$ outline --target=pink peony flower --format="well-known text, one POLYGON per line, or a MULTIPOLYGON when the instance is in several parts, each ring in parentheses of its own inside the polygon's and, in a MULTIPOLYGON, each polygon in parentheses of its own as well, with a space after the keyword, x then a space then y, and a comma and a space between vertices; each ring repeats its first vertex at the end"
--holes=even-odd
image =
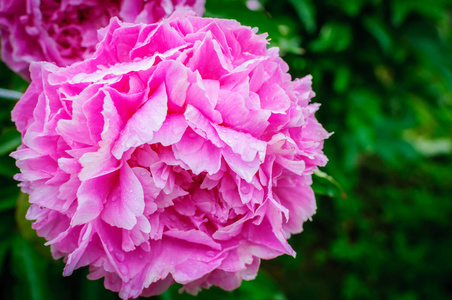
POLYGON ((29 80, 29 66, 31 62, 40 61, 54 62, 59 66, 63 67, 88 58, 94 53, 96 45, 99 41, 97 35, 97 30, 108 25, 111 18, 117 16, 125 22, 140 23, 153 23, 172 13, 176 7, 192 8, 200 17, 203 13, 205 0, 78 0, 0 0, 0 34, 2 45, 2 59, 12 70, 29 80))
POLYGON ((229 290, 237 288, 243 280, 251 280, 256 276, 261 259, 270 259, 283 254, 296 255, 287 241, 291 234, 302 232, 302 224, 314 214, 316 207, 311 181, 311 172, 328 161, 322 152, 323 140, 329 136, 313 116, 319 105, 309 103, 314 94, 311 88, 311 75, 291 81, 287 66, 279 56, 276 48, 266 49, 266 36, 233 20, 201 18, 176 12, 169 18, 152 25, 123 23, 115 18, 99 33, 103 38, 92 58, 63 68, 44 62, 31 64, 32 83, 11 114, 23 138, 23 144, 13 155, 21 172, 16 178, 32 204, 26 217, 35 221, 32 228, 47 239, 55 259, 63 257, 66 264, 64 275, 70 275, 77 267, 90 266, 90 279, 105 278, 105 287, 117 292, 124 299, 160 294, 174 282, 182 284, 184 290, 194 294, 213 285, 229 290))

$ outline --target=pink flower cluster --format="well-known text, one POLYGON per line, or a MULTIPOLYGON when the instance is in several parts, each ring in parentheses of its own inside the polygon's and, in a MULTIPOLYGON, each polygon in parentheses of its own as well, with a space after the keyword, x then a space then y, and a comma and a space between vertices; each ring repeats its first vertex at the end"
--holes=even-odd
POLYGON ((194 294, 213 285, 229 290, 237 288, 243 280, 250 280, 256 276, 261 259, 270 259, 283 254, 296 255, 286 240, 293 234, 301 232, 303 223, 314 214, 316 207, 311 181, 312 171, 326 164, 327 159, 322 152, 323 142, 329 135, 313 116, 319 105, 309 103, 314 94, 311 88, 311 76, 292 80, 276 48, 267 49, 266 36, 233 20, 210 19, 177 12, 168 19, 151 25, 123 23, 115 18, 100 33, 102 39, 91 59, 63 68, 44 62, 31 64, 31 85, 13 111, 13 118, 23 138, 23 144, 13 155, 21 171, 16 177, 32 204, 27 215, 39 235, 47 239, 55 258, 63 257, 66 264, 64 275, 70 275, 77 267, 90 266, 90 279, 105 278, 105 285, 125 299, 159 294, 175 282, 182 284, 184 290, 194 294))
POLYGON ((200 17, 203 13, 205 0, 88 0, 84 1, 78 0, 0 0, 0 34, 2 45, 2 59, 12 70, 21 74, 24 78, 29 79, 29 66, 32 61, 45 61, 54 62, 59 66, 67 66, 75 62, 89 58, 94 52, 98 41, 97 30, 108 25, 111 18, 117 16, 125 22, 144 23, 153 23, 172 13, 175 9, 184 7, 193 9, 200 17))

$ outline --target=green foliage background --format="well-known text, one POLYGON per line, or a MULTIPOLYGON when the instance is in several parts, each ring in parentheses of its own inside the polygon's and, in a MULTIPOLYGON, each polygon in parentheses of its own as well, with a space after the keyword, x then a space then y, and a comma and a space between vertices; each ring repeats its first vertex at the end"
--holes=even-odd
MULTIPOLYGON (((225 292, 215 288, 200 293, 197 297, 203 299, 394 299, 452 299, 452 155, 452 1, 448 0, 346 0, 299 0, 259 1, 260 7, 253 11, 247 8, 244 0, 207 0, 206 16, 237 19, 243 24, 259 28, 260 33, 268 31, 272 46, 278 46, 294 77, 313 75, 313 87, 322 106, 317 116, 327 130, 336 133, 325 143, 325 150, 331 162, 323 170, 339 182, 343 191, 321 175, 315 178, 318 210, 312 221, 307 223, 302 234, 292 237, 290 242, 298 253, 297 258, 284 257, 264 262, 256 281, 246 282, 236 291, 225 292)), ((17 171, 13 159, 7 155, 20 144, 20 137, 10 120, 10 113, 15 101, 0 98, 0 299, 117 299, 116 294, 105 290, 101 281, 89 281, 85 278, 87 269, 78 270, 69 278, 62 277, 63 262, 50 259, 49 251, 30 229, 30 223, 23 218, 28 205, 25 197, 18 197, 19 191, 12 177, 17 171)), ((28 85, 1 64, 0 69, 0 87, 23 92, 28 85)), ((196 298, 185 294, 179 295, 176 286, 157 298, 164 300, 196 298)))

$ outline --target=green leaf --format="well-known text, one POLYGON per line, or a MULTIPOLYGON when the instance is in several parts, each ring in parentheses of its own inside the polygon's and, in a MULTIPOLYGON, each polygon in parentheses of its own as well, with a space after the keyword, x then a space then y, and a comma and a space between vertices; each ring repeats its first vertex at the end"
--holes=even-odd
POLYGON ((352 40, 352 34, 350 26, 348 24, 331 22, 326 24, 322 26, 319 37, 317 39, 310 43, 310 49, 315 52, 319 52, 330 51, 340 52, 348 48, 352 40))
POLYGON ((374 17, 368 17, 364 18, 364 25, 368 32, 370 32, 372 35, 377 41, 384 53, 388 54, 391 49, 392 41, 391 42, 391 37, 387 29, 381 21, 374 17))
POLYGON ((341 66, 337 68, 334 80, 333 85, 334 90, 339 93, 344 92, 346 91, 350 82, 351 74, 350 69, 346 66, 341 66))
POLYGON ((313 176, 315 176, 313 180, 313 184, 312 186, 316 194, 325 195, 331 197, 338 197, 347 198, 347 195, 340 184, 331 176, 324 172, 319 170, 314 170, 313 176))
POLYGON ((246 300, 250 299, 259 300, 285 300, 287 299, 276 283, 264 272, 260 270, 256 279, 249 281, 243 281, 239 289, 240 297, 235 298, 237 299, 246 300))
POLYGON ((42 256, 46 258, 50 261, 52 258, 49 249, 49 247, 44 245, 47 241, 43 238, 38 236, 36 232, 32 227, 32 221, 26 219, 26 214, 30 205, 28 201, 28 195, 24 193, 20 193, 17 199, 16 214, 16 222, 20 233, 22 237, 32 245, 42 256))
POLYGON ((11 210, 15 207, 17 202, 17 198, 19 194, 19 190, 17 186, 13 185, 9 185, 2 187, 0 191, 0 212, 11 210))
POLYGON ((13 100, 15 101, 20 99, 23 95, 22 93, 12 90, 11 90, 0 88, 0 98, 3 99, 9 100, 13 100))
POLYGON ((431 139, 421 136, 417 136, 411 131, 406 131, 404 135, 405 140, 409 142, 413 147, 416 151, 427 157, 430 157, 444 155, 450 155, 452 152, 452 140, 449 138, 443 138, 431 139))
POLYGON ((362 9, 364 5, 371 1, 367 0, 352 0, 354 1, 346 0, 331 0, 331 5, 336 7, 343 11, 348 15, 351 16, 357 16, 362 9))
POLYGON ((316 29, 315 12, 315 8, 312 2, 313 1, 305 0, 290 0, 288 1, 292 4, 296 11, 298 15, 300 20, 304 25, 308 33, 313 33, 316 29))
POLYGON ((430 0, 428 3, 423 0, 412 0, 408 1, 404 0, 394 0, 390 2, 392 7, 393 16, 392 17, 392 23, 396 26, 400 26, 405 20, 410 13, 415 12, 419 14, 437 19, 441 19, 447 16, 448 7, 450 9, 450 0, 430 0))
POLYGON ((15 160, 12 158, 8 156, 0 156, 0 175, 4 176, 5 177, 11 178, 16 174, 19 172, 19 171, 15 164, 15 160))
POLYGON ((232 291, 225 291, 215 286, 206 290, 202 290, 196 297, 185 293, 179 294, 177 290, 181 287, 177 284, 172 286, 164 293, 160 297, 160 299, 165 300, 177 299, 180 300, 209 300, 213 299, 220 300, 227 300, 231 299, 242 300, 247 300, 251 299, 256 300, 285 300, 287 299, 276 283, 264 272, 260 271, 256 279, 248 281, 243 280, 240 287, 232 291))
POLYGON ((7 128, 7 129, 3 131, 0 137, 0 155, 3 155, 8 154, 17 148, 21 143, 21 136, 19 132, 14 128, 7 128))
POLYGON ((12 244, 12 242, 10 238, 6 239, 3 239, 1 243, 0 244, 0 273, 2 272, 3 264, 5 260, 6 255, 11 248, 12 244))
POLYGON ((269 42, 271 46, 276 46, 280 48, 280 55, 283 56, 288 53, 296 54, 298 55, 302 53, 301 42, 299 31, 300 22, 285 16, 271 16, 264 11, 263 10, 253 11, 247 8, 244 2, 239 0, 219 0, 215 1, 206 1, 206 12, 204 16, 209 17, 235 19, 243 25, 259 28, 259 34, 263 34, 268 33, 269 42))
MULTIPOLYGON (((12 255, 13 273, 15 276, 17 283, 20 283, 20 288, 16 289, 16 293, 20 295, 22 299, 43 300, 48 300, 50 292, 46 289, 50 286, 46 281, 47 261, 42 258, 30 244, 23 239, 20 235, 15 235, 12 255)), ((16 299, 20 299, 20 297, 16 297, 16 299)))
POLYGON ((105 289, 102 279, 96 280, 89 280, 85 278, 88 273, 88 268, 84 268, 81 270, 77 270, 77 272, 80 272, 85 275, 80 281, 80 286, 78 299, 89 300, 96 300, 100 299, 105 300, 118 300, 118 294, 109 290, 105 289))

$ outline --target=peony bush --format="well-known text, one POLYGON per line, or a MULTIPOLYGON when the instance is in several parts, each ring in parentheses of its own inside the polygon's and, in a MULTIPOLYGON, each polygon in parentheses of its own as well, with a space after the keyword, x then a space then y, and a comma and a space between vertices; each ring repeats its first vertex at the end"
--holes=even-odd
POLYGON ((14 71, 29 80, 29 66, 31 62, 40 61, 46 61, 53 62, 62 67, 70 65, 75 62, 89 58, 94 52, 98 41, 97 30, 108 25, 111 18, 117 16, 123 21, 137 23, 153 23, 169 15, 177 8, 192 8, 200 17, 203 13, 205 0, 90 0, 86 1, 74 0, 0 0, 0 36, 2 44, 2 60, 14 71))
POLYGON ((256 276, 261 259, 270 259, 283 254, 296 255, 286 240, 293 234, 301 232, 303 223, 314 214, 316 207, 311 178, 313 170, 326 164, 327 159, 322 152, 323 142, 329 135, 315 119, 318 104, 310 104, 313 94, 310 76, 292 80, 287 66, 279 56, 276 48, 267 49, 266 35, 259 35, 252 29, 232 20, 201 18, 185 11, 177 11, 170 18, 150 25, 124 23, 115 17, 99 34, 101 41, 92 57, 64 68, 45 62, 31 64, 31 85, 13 110, 12 117, 22 135, 23 144, 12 154, 21 172, 16 177, 31 203, 27 217, 34 221, 33 227, 39 235, 45 237, 55 259, 63 258, 66 264, 63 275, 69 275, 78 267, 89 266, 89 279, 103 278, 106 288, 116 291, 122 299, 160 294, 176 281, 188 292, 194 294, 213 285, 229 290, 237 288, 243 280, 251 280, 256 276))

